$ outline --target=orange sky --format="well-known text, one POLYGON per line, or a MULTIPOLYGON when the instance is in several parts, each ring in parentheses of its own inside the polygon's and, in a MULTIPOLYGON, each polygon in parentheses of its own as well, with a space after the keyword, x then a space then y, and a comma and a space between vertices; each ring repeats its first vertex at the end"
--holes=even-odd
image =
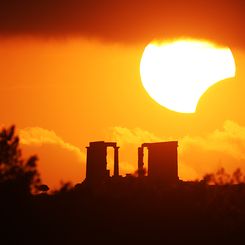
MULTIPOLYGON (((175 10, 173 3, 168 5, 171 10, 165 19, 169 23, 176 17, 174 22, 165 28, 159 29, 161 23, 155 24, 154 13, 159 10, 148 2, 140 10, 136 22, 139 30, 134 33, 135 22, 126 32, 122 17, 129 16, 132 21, 132 12, 136 4, 127 13, 128 3, 121 6, 121 10, 114 6, 111 16, 116 19, 115 12, 120 13, 121 19, 116 22, 122 30, 93 23, 89 19, 87 28, 74 28, 70 31, 69 27, 73 23, 82 23, 83 19, 68 21, 62 30, 59 24, 48 18, 38 18, 33 23, 31 29, 28 19, 18 26, 14 18, 10 20, 11 14, 5 17, 6 26, 1 21, 0 28, 0 89, 1 93, 0 100, 1 107, 0 124, 7 126, 16 123, 25 154, 37 153, 40 159, 38 163, 44 182, 52 186, 58 186, 59 180, 78 182, 82 180, 85 174, 85 148, 92 140, 116 140, 121 147, 120 151, 121 173, 135 171, 137 164, 137 148, 142 142, 174 139, 179 141, 179 178, 190 179, 200 177, 207 172, 213 171, 222 166, 231 171, 238 167, 245 169, 245 117, 243 112, 245 85, 245 53, 242 32, 238 35, 243 26, 239 7, 243 6, 242 1, 235 1, 234 6, 229 0, 219 5, 217 1, 209 16, 199 13, 177 3, 175 10), (212 41, 218 41, 231 48, 237 65, 237 74, 235 78, 223 81, 210 88, 200 99, 196 114, 183 114, 170 111, 153 101, 144 89, 140 81, 139 64, 143 50, 150 38, 159 36, 162 31, 162 38, 185 36, 208 38, 212 41), (182 16, 189 16, 182 22, 178 19, 182 16), (144 20, 145 13, 147 22, 139 24, 139 20, 144 20), (220 6, 216 17, 212 13, 220 6), (197 23, 202 24, 203 28, 196 28, 197 23), (56 33, 52 26, 59 26, 56 33), (233 19, 226 18, 228 12, 233 19), (198 23, 194 21, 199 14, 198 23), (48 27, 46 22, 50 22, 51 27, 48 27), (148 21, 151 15, 153 21, 148 21)), ((109 26, 105 13, 96 5, 95 12, 91 11, 91 17, 98 13, 98 20, 102 19, 109 26)), ((110 1, 105 1, 104 7, 108 5, 110 1)), ((159 21, 161 14, 156 14, 159 21)), ((113 155, 109 152, 108 159, 113 155)), ((205 8, 210 9, 208 3, 205 8)))

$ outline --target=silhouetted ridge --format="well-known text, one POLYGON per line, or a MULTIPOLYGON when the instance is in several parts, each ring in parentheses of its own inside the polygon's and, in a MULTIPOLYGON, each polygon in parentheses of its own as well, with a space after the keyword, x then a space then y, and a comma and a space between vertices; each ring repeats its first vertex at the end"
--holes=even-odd
POLYGON ((177 164, 177 142, 142 143, 138 151, 138 175, 127 175, 123 177, 119 175, 118 147, 115 142, 91 142, 88 148, 86 180, 73 187, 66 183, 58 191, 47 193, 49 187, 40 183, 35 162, 36 158, 30 158, 25 162, 21 157, 21 152, 18 145, 18 137, 14 137, 14 127, 0 132, 0 209, 1 215, 0 240, 1 244, 112 244, 244 244, 245 220, 245 190, 244 177, 241 170, 237 170, 229 178, 223 168, 215 174, 209 174, 201 181, 185 182, 178 179, 177 164), (111 177, 107 169, 106 158, 107 147, 114 147, 114 173, 111 177), (148 176, 144 174, 145 165, 143 155, 145 146, 148 148, 148 176), (31 191, 33 187, 38 187, 35 195, 31 191))

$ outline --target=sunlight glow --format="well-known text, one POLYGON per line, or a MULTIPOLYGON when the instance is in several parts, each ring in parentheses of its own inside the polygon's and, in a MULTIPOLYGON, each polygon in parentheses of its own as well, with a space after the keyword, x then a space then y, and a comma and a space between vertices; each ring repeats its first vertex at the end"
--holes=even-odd
POLYGON ((173 111, 185 113, 194 113, 200 98, 210 86, 224 79, 234 77, 236 69, 234 59, 231 50, 226 47, 220 47, 210 42, 194 40, 190 39, 191 40, 177 40, 170 42, 153 42, 147 45, 142 56, 140 67, 141 80, 145 89, 153 99, 161 105, 173 111))

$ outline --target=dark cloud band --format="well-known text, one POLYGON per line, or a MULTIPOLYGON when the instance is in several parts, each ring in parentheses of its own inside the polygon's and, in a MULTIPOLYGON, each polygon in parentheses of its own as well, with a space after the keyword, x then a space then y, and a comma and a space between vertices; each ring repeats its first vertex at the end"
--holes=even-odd
POLYGON ((97 38, 107 41, 128 43, 137 42, 144 42, 159 37, 166 38, 164 37, 188 36, 202 38, 211 38, 223 43, 230 45, 243 47, 245 39, 244 28, 244 23, 245 4, 243 0, 212 0, 200 1, 188 0, 184 1, 178 0, 146 1, 120 0, 116 1, 108 0, 85 0, 81 1, 75 0, 10 0, 2 0, 0 3, 0 37, 31 35, 37 37, 53 37, 57 38, 61 37, 80 36, 92 38, 97 38))

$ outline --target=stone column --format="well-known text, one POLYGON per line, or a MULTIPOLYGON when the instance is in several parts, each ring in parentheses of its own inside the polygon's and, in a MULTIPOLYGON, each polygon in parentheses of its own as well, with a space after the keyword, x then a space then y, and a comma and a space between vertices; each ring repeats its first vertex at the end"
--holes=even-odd
POLYGON ((144 167, 143 169, 144 165, 143 159, 144 155, 144 151, 142 150, 144 150, 143 146, 141 147, 139 147, 138 150, 138 176, 140 177, 145 175, 144 172, 144 167))
POLYGON ((118 158, 119 152, 119 147, 115 146, 117 147, 114 147, 114 176, 117 177, 119 176, 119 156, 118 158))

